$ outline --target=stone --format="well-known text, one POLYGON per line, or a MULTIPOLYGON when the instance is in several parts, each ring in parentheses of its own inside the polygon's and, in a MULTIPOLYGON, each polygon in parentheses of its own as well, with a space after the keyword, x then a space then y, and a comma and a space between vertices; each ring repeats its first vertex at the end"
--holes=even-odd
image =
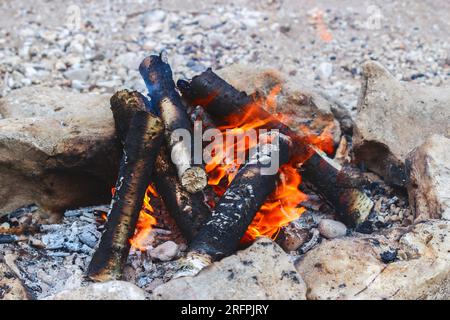
POLYGON ((70 69, 66 71, 63 73, 65 77, 66 78, 70 80, 76 80, 82 82, 86 82, 89 78, 90 71, 87 69, 79 68, 75 68, 77 69, 70 69))
POLYGON ((281 85, 281 91, 277 96, 275 110, 269 108, 270 111, 283 113, 284 117, 283 121, 293 129, 299 131, 301 125, 307 125, 314 133, 319 134, 326 128, 331 132, 336 147, 341 139, 341 130, 339 122, 335 118, 333 110, 342 109, 342 106, 329 99, 326 95, 305 85, 299 76, 290 76, 282 74, 275 69, 265 68, 255 65, 247 65, 235 64, 217 71, 217 74, 236 88, 249 94, 256 93, 267 96, 276 85, 281 85))
POLYGON ((141 55, 137 53, 133 52, 129 52, 121 54, 116 58, 115 57, 115 62, 119 65, 131 70, 138 70, 139 65, 143 59, 144 57, 141 55))
POLYGON ((13 91, 0 100, 0 179, 2 183, 0 189, 0 213, 8 212, 34 202, 50 212, 62 212, 66 209, 108 202, 110 198, 110 188, 114 184, 120 157, 120 152, 115 136, 114 122, 109 106, 109 97, 104 95, 74 93, 66 89, 32 86, 13 91))
POLYGON ((306 292, 304 283, 287 256, 279 246, 268 238, 259 238, 250 247, 211 265, 203 270, 196 277, 184 277, 172 280, 156 288, 153 292, 152 299, 206 299, 210 300, 245 299, 289 299, 300 300, 305 299, 306 292))
POLYGON ((171 241, 166 241, 160 245, 150 251, 150 255, 153 259, 157 259, 161 261, 168 261, 172 260, 178 255, 179 251, 179 247, 175 242, 171 241))
POLYGON ((450 139, 439 135, 432 135, 420 146, 410 153, 406 162, 406 167, 409 174, 409 180, 407 186, 409 197, 409 202, 414 213, 415 221, 422 221, 428 219, 437 219, 441 218, 450 220, 450 139))
POLYGON ((94 248, 97 244, 98 240, 97 238, 92 232, 88 231, 83 231, 85 232, 80 233, 79 237, 78 235, 80 241, 84 244, 91 248, 94 248))
POLYGON ((0 300, 26 300, 31 299, 26 289, 21 281, 17 276, 14 271, 9 268, 6 263, 5 263, 0 260, 0 300))
POLYGON ((305 254, 303 258, 297 262, 296 267, 308 287, 307 299, 314 299, 417 299, 450 299, 450 221, 440 220, 430 220, 424 223, 417 224, 407 232, 399 227, 399 242, 377 235, 355 239, 343 238, 323 241, 319 246, 305 254), (395 252, 399 253, 386 260, 386 253, 395 252), (405 257, 400 260, 396 257, 405 257), (393 262, 384 263, 388 260, 393 262))
POLYGON ((347 231, 347 227, 341 222, 329 219, 323 219, 319 222, 318 229, 319 231, 322 236, 328 239, 338 238, 343 237, 346 235, 347 231))
POLYGON ((64 290, 44 299, 46 300, 146 300, 146 292, 130 282, 120 281, 110 281, 102 283, 91 283, 85 286, 69 290, 64 290))
POLYGON ((287 252, 295 251, 299 248, 306 242, 307 242, 310 237, 308 229, 300 229, 292 227, 290 225, 284 228, 279 240, 280 246, 287 252))
POLYGON ((404 163, 407 156, 413 149, 417 147, 433 134, 440 134, 448 137, 450 133, 450 88, 440 87, 423 86, 411 83, 403 83, 399 81, 377 62, 371 61, 365 63, 362 67, 362 87, 358 101, 353 140, 353 148, 356 160, 360 164, 383 177, 390 184, 402 186, 406 185, 406 177, 404 163))

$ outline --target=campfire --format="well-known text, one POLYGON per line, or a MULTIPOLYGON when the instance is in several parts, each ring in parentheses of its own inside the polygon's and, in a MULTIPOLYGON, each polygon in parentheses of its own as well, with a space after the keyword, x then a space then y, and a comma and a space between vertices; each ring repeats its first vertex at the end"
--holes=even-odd
POLYGON ((157 222, 151 202, 151 198, 160 197, 189 244, 188 255, 182 263, 178 276, 195 274, 212 262, 234 253, 237 249, 264 235, 276 241, 282 227, 299 218, 306 209, 301 206, 309 197, 299 189, 303 178, 307 179, 336 210, 348 225, 355 227, 362 223, 372 210, 373 202, 344 169, 328 157, 334 152, 333 138, 328 127, 317 133, 304 126, 295 129, 290 127, 289 119, 281 113, 277 113, 277 95, 283 89, 280 84, 275 84, 267 96, 248 95, 234 88, 210 69, 188 81, 180 79, 175 86, 170 66, 162 55, 154 55, 143 60, 139 69, 147 87, 149 99, 138 92, 119 91, 111 99, 111 108, 114 114, 116 130, 124 149, 116 185, 113 189, 111 208, 106 218, 106 228, 88 269, 89 278, 99 281, 120 279, 130 250, 146 251, 144 243, 157 222), (193 134, 210 141, 188 141, 193 134), (275 168, 270 167, 275 159, 277 163, 275 168))
MULTIPOLYGON (((282 97, 289 88, 271 73, 263 91, 245 92, 232 85, 233 77, 226 78, 209 68, 191 79, 174 81, 171 68, 164 54, 148 56, 141 62, 139 70, 147 89, 144 93, 125 89, 116 92, 109 100, 114 126, 113 144, 122 151, 115 184, 104 184, 111 192, 111 204, 65 211, 63 222, 43 224, 32 215, 40 208, 30 205, 0 216, 0 243, 10 249, 9 254, 0 255, 0 266, 7 265, 7 272, 0 268, 0 279, 14 279, 19 278, 35 297, 65 294, 65 280, 54 285, 41 270, 57 273, 67 271, 67 283, 90 293, 99 290, 128 292, 126 287, 135 283, 153 298, 245 298, 254 293, 260 298, 353 298, 366 295, 385 296, 386 283, 392 283, 396 289, 405 269, 402 264, 419 262, 428 266, 430 253, 414 241, 416 236, 437 246, 431 239, 445 238, 423 236, 446 229, 442 222, 415 224, 406 194, 408 193, 420 220, 426 213, 421 195, 431 182, 422 182, 421 159, 428 159, 419 152, 404 164, 370 160, 358 164, 351 160, 355 133, 341 121, 308 114, 305 118, 295 117, 283 107, 282 97), (393 281, 385 279, 378 293, 371 293, 366 284, 375 282, 385 269, 400 265, 393 281), (387 167, 386 181, 365 169, 363 164, 387 167), (351 278, 342 281, 342 271, 350 270, 351 278), (212 282, 217 283, 217 290, 209 291, 212 282), (407 171, 414 183, 404 180, 407 171), (395 183, 387 184, 391 176, 396 176, 395 183)), ((314 104, 310 97, 299 95, 291 98, 308 107, 314 104)), ((373 153, 362 152, 362 156, 379 157, 383 155, 379 147, 373 153)), ((424 269, 409 269, 428 277, 424 269)), ((440 139, 436 138, 429 145, 439 145, 440 139)), ((440 217, 437 204, 433 217, 440 217)), ((140 299, 143 292, 135 292, 140 299)))

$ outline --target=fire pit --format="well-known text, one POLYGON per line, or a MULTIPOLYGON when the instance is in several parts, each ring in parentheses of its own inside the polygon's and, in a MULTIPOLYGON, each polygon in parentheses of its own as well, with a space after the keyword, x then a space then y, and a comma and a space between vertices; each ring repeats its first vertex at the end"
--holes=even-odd
MULTIPOLYGON (((420 297, 448 297, 448 253, 445 249, 449 223, 438 219, 446 215, 444 206, 438 207, 432 219, 418 219, 417 209, 409 205, 417 199, 417 187, 423 178, 417 174, 421 169, 420 157, 412 155, 405 165, 389 166, 388 157, 382 165, 392 169, 388 175, 396 177, 395 183, 367 171, 364 165, 371 161, 352 161, 352 127, 347 116, 332 116, 326 121, 313 113, 300 124, 278 104, 288 90, 283 80, 275 74, 266 73, 264 85, 251 92, 240 91, 217 73, 209 69, 191 79, 174 82, 171 68, 164 54, 144 58, 139 69, 147 88, 147 96, 136 91, 120 90, 109 99, 114 120, 117 148, 123 150, 110 206, 97 206, 65 211, 63 220, 48 224, 55 216, 42 217, 40 208, 32 205, 1 215, 0 242, 4 252, 1 256, 0 297, 65 299, 83 297, 108 298, 104 292, 117 292, 116 298, 156 299, 209 298, 244 298, 249 291, 258 298, 288 299, 355 298, 394 298, 411 297, 412 282, 395 278, 396 267, 423 269, 436 262, 433 275, 418 282, 420 297), (340 280, 340 275, 351 259, 357 264, 340 280), (205 289, 209 283, 217 283, 219 289, 205 289), (384 275, 391 268, 391 278, 384 275), (439 253, 430 263, 429 257, 439 253)), ((311 96, 296 96, 297 103, 317 108, 311 96)), ((427 145, 438 145, 449 139, 436 137, 427 145)), ((373 149, 374 157, 380 157, 381 149, 373 149)), ((429 152, 426 144, 421 152, 429 152)))

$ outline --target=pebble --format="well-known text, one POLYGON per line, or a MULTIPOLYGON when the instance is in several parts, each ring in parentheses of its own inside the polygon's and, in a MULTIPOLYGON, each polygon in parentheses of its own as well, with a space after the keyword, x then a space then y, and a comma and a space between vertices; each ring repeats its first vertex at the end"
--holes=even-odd
POLYGON ((0 224, 0 228, 5 229, 9 229, 10 228, 10 224, 7 222, 3 222, 5 223, 0 224))
POLYGON ((94 248, 96 246, 98 239, 92 232, 86 231, 84 232, 83 232, 78 236, 80 241, 84 244, 90 247, 90 248, 94 248))
POLYGON ((280 243, 281 247, 287 252, 290 252, 295 251, 307 241, 308 241, 309 237, 309 230, 305 229, 292 230, 288 227, 284 229, 283 235, 280 243))
POLYGON ((318 227, 320 234, 324 237, 328 239, 343 237, 346 235, 347 231, 347 227, 341 222, 329 219, 322 219, 319 223, 318 227))
POLYGON ((65 70, 64 75, 65 77, 70 80, 76 80, 82 82, 86 82, 89 78, 90 70, 86 69, 70 69, 66 71, 65 70))
POLYGON ((162 261, 169 261, 173 259, 178 255, 179 251, 179 247, 175 242, 171 241, 166 241, 160 245, 150 251, 149 253, 152 258, 155 259, 162 261))

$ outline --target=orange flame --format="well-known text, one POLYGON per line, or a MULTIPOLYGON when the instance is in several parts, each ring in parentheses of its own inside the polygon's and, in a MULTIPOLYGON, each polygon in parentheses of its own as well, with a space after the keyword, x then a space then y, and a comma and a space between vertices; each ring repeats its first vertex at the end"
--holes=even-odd
POLYGON ((252 241, 261 236, 266 236, 275 240, 277 237, 281 228, 290 222, 299 218, 306 209, 297 207, 299 203, 303 202, 307 199, 307 195, 301 192, 298 188, 301 182, 301 177, 296 169, 291 163, 283 165, 280 169, 280 178, 275 191, 270 195, 257 214, 248 228, 247 232, 241 240, 244 243, 252 241))
POLYGON ((142 208, 140 212, 134 236, 129 240, 131 245, 133 249, 138 250, 143 252, 147 250, 145 243, 151 233, 152 229, 157 223, 157 221, 153 215, 154 209, 150 202, 151 196, 158 197, 157 193, 153 186, 150 184, 147 189, 144 198, 142 208))
MULTIPOLYGON (((129 241, 133 249, 141 251, 146 251, 145 241, 146 241, 157 221, 151 214, 155 212, 150 202, 152 196, 157 197, 159 196, 154 187, 150 184, 147 188, 144 198, 142 208, 140 212, 135 232, 133 236, 129 241)), ((115 195, 116 189, 115 187, 112 187, 111 192, 113 197, 115 195)), ((107 221, 107 215, 103 218, 107 221)))
MULTIPOLYGON (((298 188, 301 182, 301 177, 296 167, 298 159, 291 159, 291 162, 284 165, 279 169, 280 177, 275 190, 267 199, 251 223, 241 241, 244 243, 252 241, 261 236, 265 236, 276 239, 281 228, 299 217, 306 210, 298 205, 307 199, 307 195, 301 192, 298 188)), ((251 105, 246 107, 245 114, 234 117, 228 119, 229 124, 218 128, 225 136, 230 133, 252 129, 257 129, 274 120, 284 121, 283 115, 278 114, 262 113, 260 107, 264 106, 273 113, 276 109, 276 98, 281 90, 281 86, 277 85, 271 91, 265 99, 255 100, 251 105), (224 131, 229 128, 232 131, 224 131)), ((212 186, 217 195, 221 196, 232 182, 238 171, 240 164, 236 161, 227 164, 222 161, 231 146, 225 145, 225 150, 219 150, 205 167, 209 177, 208 183, 212 186)), ((331 128, 326 128, 318 137, 306 127, 301 127, 300 130, 303 135, 295 138, 301 139, 304 143, 311 144, 328 153, 333 151, 331 128)), ((231 147, 236 151, 241 151, 244 147, 246 151, 254 145, 257 141, 238 145, 234 143, 231 147)), ((302 155, 302 161, 306 160, 310 155, 302 155)))

